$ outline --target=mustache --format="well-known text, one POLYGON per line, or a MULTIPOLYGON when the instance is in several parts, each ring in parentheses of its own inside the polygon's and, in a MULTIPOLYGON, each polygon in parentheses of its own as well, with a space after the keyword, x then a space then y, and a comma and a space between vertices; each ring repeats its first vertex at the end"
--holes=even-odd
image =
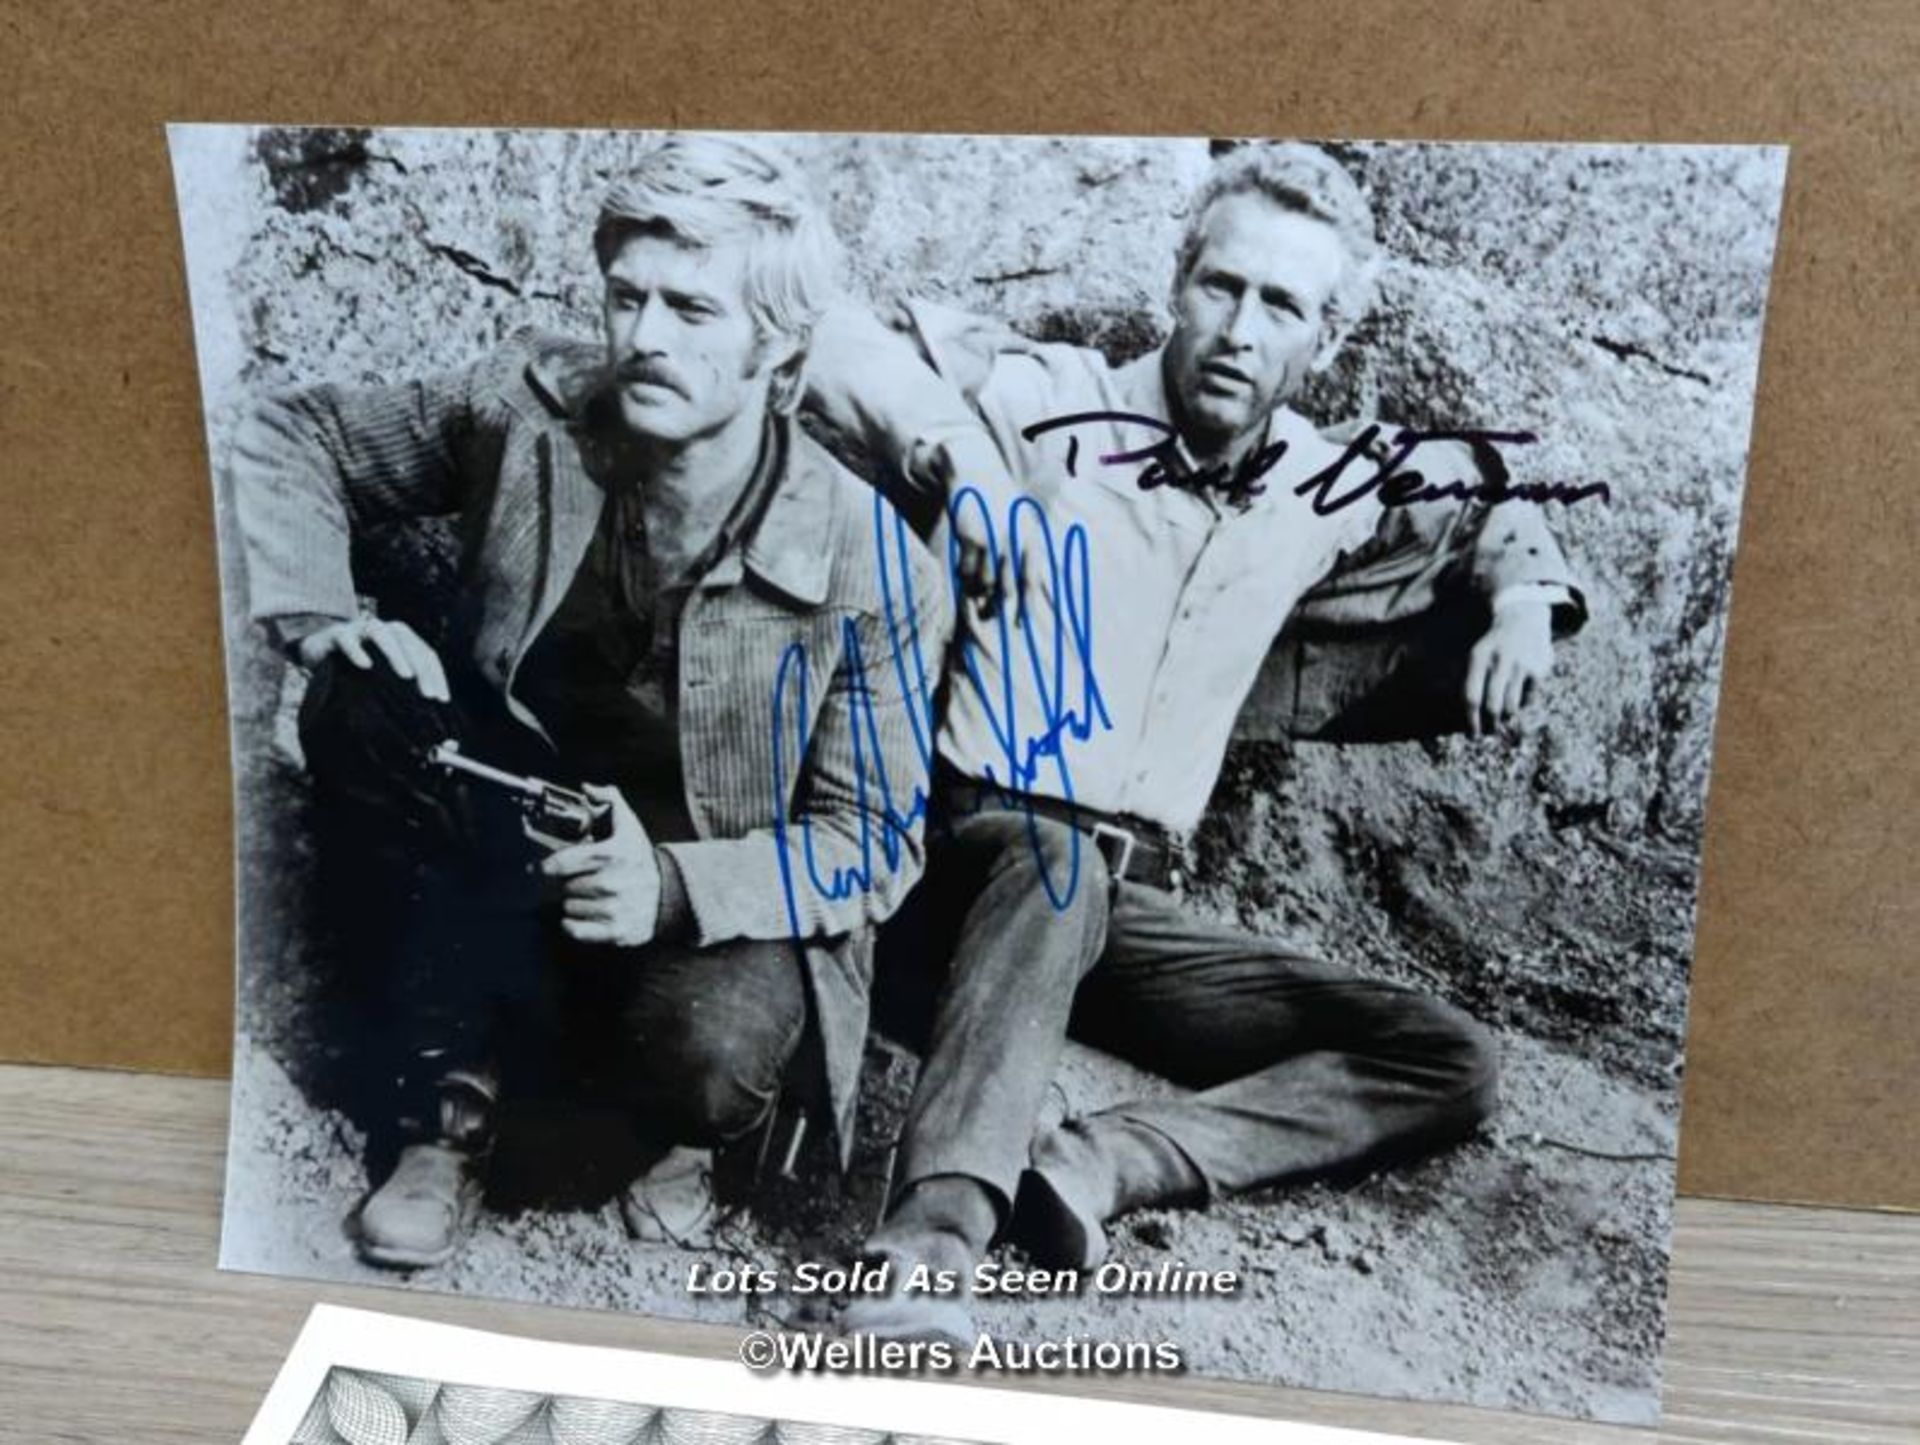
POLYGON ((616 382, 622 385, 643 383, 661 386, 683 396, 687 395, 685 384, 672 369, 651 358, 635 357, 619 363, 614 372, 616 382))

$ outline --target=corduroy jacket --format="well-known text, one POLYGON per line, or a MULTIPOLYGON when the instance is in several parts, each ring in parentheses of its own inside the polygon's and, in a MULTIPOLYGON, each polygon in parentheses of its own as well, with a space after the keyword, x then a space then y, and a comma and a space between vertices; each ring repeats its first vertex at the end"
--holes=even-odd
MULTIPOLYGON (((804 955, 834 1112, 846 1148, 867 1021, 873 928, 902 901, 923 866, 921 812, 932 743, 931 697, 952 623, 947 578, 879 496, 786 420, 786 467, 760 520, 698 581, 679 620, 678 710, 686 802, 698 839, 666 846, 684 882, 699 943, 792 937, 804 955)), ((513 694, 518 665, 565 594, 598 523, 605 493, 583 464, 579 428, 603 373, 600 348, 529 333, 467 367, 385 387, 316 386, 267 399, 241 425, 234 450, 232 489, 245 555, 251 616, 259 623, 353 617, 359 606, 348 545, 355 528, 404 517, 452 517, 458 541, 458 587, 450 636, 526 727, 542 724, 513 694)))

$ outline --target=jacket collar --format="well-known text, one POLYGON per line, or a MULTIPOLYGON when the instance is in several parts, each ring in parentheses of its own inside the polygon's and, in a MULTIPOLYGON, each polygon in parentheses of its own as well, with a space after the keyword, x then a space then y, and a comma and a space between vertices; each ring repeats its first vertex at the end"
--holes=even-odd
POLYGON ((533 333, 525 337, 529 355, 523 374, 533 393, 553 417, 571 422, 579 420, 593 398, 607 386, 610 378, 605 351, 600 346, 542 333, 533 333))
MULTIPOLYGON (((833 513, 838 489, 832 460, 786 415, 773 418, 774 476, 764 482, 772 491, 699 582, 702 589, 736 585, 747 571, 799 606, 816 607, 826 600, 831 582, 833 513)), ((535 338, 525 374, 529 385, 548 411, 570 428, 591 423, 588 410, 611 382, 603 353, 583 343, 555 338, 535 338)))
MULTIPOLYGON (((839 490, 834 472, 835 463, 787 416, 775 416, 773 427, 779 460, 770 498, 745 537, 744 564, 757 578, 802 606, 817 607, 828 598, 834 553, 833 534, 834 512, 839 490)), ((731 548, 728 557, 741 553, 731 548)))
POLYGON ((754 488, 767 490, 698 584, 703 591, 737 585, 746 573, 799 607, 817 607, 828 598, 833 557, 833 516, 838 488, 833 472, 834 462, 787 416, 775 415, 771 428, 773 476, 757 479, 754 488))

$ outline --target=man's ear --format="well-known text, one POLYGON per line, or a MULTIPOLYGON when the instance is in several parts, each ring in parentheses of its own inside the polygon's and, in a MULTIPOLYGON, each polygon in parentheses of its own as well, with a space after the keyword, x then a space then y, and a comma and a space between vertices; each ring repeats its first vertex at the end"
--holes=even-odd
POLYGON ((805 340, 782 337, 770 349, 771 366, 770 377, 770 406, 777 414, 791 416, 797 412, 805 394, 804 371, 807 353, 805 340))
POLYGON ((1377 298, 1376 287, 1380 270, 1378 258, 1351 265, 1348 274, 1322 311, 1320 343, 1310 364, 1311 371, 1321 372, 1327 369, 1337 357, 1359 323, 1370 313, 1377 298))
POLYGON ((1309 369, 1315 373, 1323 372, 1329 368, 1342 350, 1351 332, 1351 327, 1337 322, 1333 316, 1325 316, 1321 324, 1321 340, 1309 364, 1309 369))
POLYGON ((1177 257, 1175 271, 1168 288, 1165 303, 1167 317, 1172 326, 1178 326, 1182 318, 1182 295, 1191 267, 1180 265, 1177 257))

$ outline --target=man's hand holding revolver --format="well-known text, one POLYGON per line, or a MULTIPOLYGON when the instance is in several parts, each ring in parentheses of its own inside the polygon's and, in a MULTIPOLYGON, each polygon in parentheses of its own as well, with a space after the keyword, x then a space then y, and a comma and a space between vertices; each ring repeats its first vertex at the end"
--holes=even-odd
MULTIPOLYGON (((616 788, 585 783, 582 790, 595 802, 611 809, 611 833, 556 847, 539 864, 542 875, 560 884, 563 930, 576 941, 622 947, 639 947, 653 940, 658 927, 661 887, 659 867, 647 832, 616 788)), ((310 669, 335 652, 363 671, 382 658, 398 676, 412 682, 427 700, 447 702, 450 691, 442 663, 430 645, 404 623, 363 616, 319 627, 300 640, 295 649, 301 664, 310 669)), ((530 836, 549 842, 536 828, 530 827, 530 836)), ((523 785, 534 780, 509 780, 523 785)))
POLYGON ((539 865, 542 875, 561 884, 562 929, 578 942, 630 948, 643 946, 654 939, 659 919, 661 884, 659 865, 646 830, 617 789, 588 783, 583 790, 597 802, 610 806, 613 815, 610 836, 565 846, 549 854, 539 865))

